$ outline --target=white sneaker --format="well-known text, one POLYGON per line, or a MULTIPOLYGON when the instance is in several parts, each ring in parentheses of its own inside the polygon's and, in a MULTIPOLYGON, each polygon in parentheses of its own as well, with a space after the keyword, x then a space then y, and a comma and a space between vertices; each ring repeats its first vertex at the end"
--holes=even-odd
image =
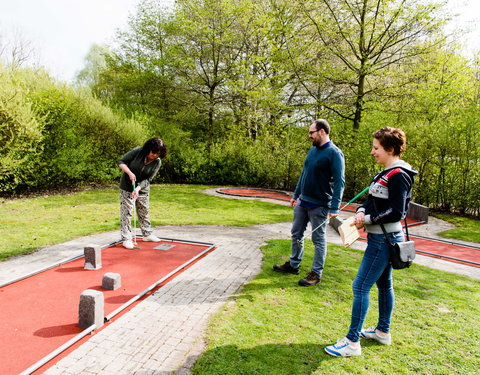
POLYGON ((333 356, 339 357, 360 356, 361 354, 361 348, 360 344, 354 348, 351 344, 351 341, 345 337, 337 341, 337 343, 333 345, 325 347, 325 352, 333 356))
POLYGON ((148 236, 143 238, 143 241, 146 242, 159 242, 162 240, 153 234, 151 234, 148 236))
POLYGON ((131 240, 127 240, 123 241, 123 247, 127 249, 133 249, 134 247, 133 241, 131 240))
POLYGON ((389 333, 384 336, 382 335, 377 334, 376 329, 376 327, 371 327, 367 329, 362 329, 360 333, 360 337, 367 339, 371 339, 385 345, 391 345, 391 334, 389 333))

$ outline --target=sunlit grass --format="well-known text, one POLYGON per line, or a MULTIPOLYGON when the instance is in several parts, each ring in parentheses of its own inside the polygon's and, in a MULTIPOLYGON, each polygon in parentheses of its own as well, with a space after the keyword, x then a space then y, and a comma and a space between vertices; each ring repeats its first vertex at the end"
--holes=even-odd
MULTIPOLYGON (((261 273, 215 315, 208 328, 208 347, 197 363, 193 371, 193 375, 214 375, 267 374, 271 375, 376 374, 477 374, 480 367, 480 334, 476 325, 480 311, 478 281, 416 265, 407 270, 394 271, 396 303, 392 320, 393 346, 383 346, 374 342, 362 341, 363 356, 352 358, 335 358, 324 353, 324 347, 345 336, 349 326, 352 300, 351 283, 357 271, 362 255, 361 251, 330 245, 322 284, 307 288, 296 285, 301 276, 280 274, 272 271, 272 265, 286 261, 290 252, 290 241, 274 240, 263 248, 264 260, 261 273)), ((376 292, 372 291, 369 314, 365 326, 375 325, 378 316, 376 292)), ((313 248, 309 242, 306 248, 304 273, 312 261, 313 248)))
POLYGON ((480 243, 480 220, 446 214, 435 213, 434 216, 440 219, 448 222, 455 225, 457 228, 452 229, 439 233, 442 237, 453 239, 457 239, 472 242, 480 243))
MULTIPOLYGON (((119 230, 119 188, 112 187, 72 193, 1 201, 0 206, 0 260, 13 255, 25 254, 43 246, 59 243, 78 237, 100 232, 119 230)), ((276 204, 247 200, 226 199, 205 194, 203 190, 210 186, 188 185, 152 185, 150 206, 152 225, 220 225, 247 226, 257 224, 291 221, 292 213, 291 208, 276 204)))

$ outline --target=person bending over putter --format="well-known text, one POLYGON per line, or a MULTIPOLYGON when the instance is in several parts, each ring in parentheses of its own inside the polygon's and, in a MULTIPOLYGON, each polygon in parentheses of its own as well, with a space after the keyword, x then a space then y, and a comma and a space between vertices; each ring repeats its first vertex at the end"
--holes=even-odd
POLYGON ((357 210, 354 220, 354 225, 358 228, 364 227, 368 234, 366 248, 357 274, 352 284, 353 294, 353 302, 350 327, 346 337, 339 340, 335 344, 325 348, 326 353, 336 357, 357 356, 361 354, 360 338, 372 340, 385 345, 391 345, 390 322, 394 304, 394 293, 392 277, 392 267, 389 260, 389 242, 404 242, 404 235, 401 222, 406 216, 411 194, 414 177, 417 173, 410 165, 399 158, 406 149, 406 135, 401 129, 385 127, 373 133, 373 144, 371 152, 377 163, 386 167, 375 175, 370 185, 368 198, 357 210), (370 290, 375 283, 378 289, 378 307, 379 313, 377 325, 363 330, 363 325, 368 311, 370 290), (390 240, 383 234, 382 223, 390 240))
POLYGON ((314 244, 314 258, 311 270, 306 277, 299 281, 300 286, 312 286, 318 284, 322 276, 327 251, 326 236, 327 219, 338 215, 344 187, 344 156, 342 152, 330 139, 330 126, 325 119, 314 120, 309 129, 309 137, 312 141, 312 146, 307 154, 302 172, 290 203, 294 208, 294 215, 291 232, 292 240, 290 260, 282 265, 274 265, 273 269, 278 272, 295 274, 299 274, 299 268, 304 252, 304 234, 309 221, 312 227, 312 240, 314 244))
POLYGON ((161 241, 158 237, 154 235, 149 218, 149 199, 150 183, 159 170, 161 165, 161 159, 165 157, 167 153, 167 147, 160 138, 151 138, 145 142, 144 146, 135 148, 129 151, 118 160, 117 164, 123 172, 120 182, 120 198, 121 238, 123 242, 123 246, 128 249, 134 249, 131 221, 134 204, 136 210, 140 228, 143 236, 143 241, 156 242, 161 241))

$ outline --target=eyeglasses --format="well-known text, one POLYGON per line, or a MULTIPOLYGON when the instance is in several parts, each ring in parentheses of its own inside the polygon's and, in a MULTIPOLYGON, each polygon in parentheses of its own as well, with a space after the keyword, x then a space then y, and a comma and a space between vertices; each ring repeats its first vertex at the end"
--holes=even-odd
POLYGON ((320 130, 317 130, 313 131, 309 131, 309 135, 311 135, 319 131, 320 130))

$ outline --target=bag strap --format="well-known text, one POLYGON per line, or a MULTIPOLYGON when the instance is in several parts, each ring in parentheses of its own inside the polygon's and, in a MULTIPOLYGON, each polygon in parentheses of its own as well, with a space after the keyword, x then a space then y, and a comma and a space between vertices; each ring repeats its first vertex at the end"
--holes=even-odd
POLYGON ((405 229, 406 233, 407 241, 410 241, 408 230, 407 217, 408 216, 405 216, 404 221, 405 225, 405 229))
MULTIPOLYGON (((379 224, 382 230, 385 237, 391 246, 393 246, 393 244, 388 236, 388 234, 383 224, 379 224)), ((410 241, 408 230, 408 226, 406 216, 404 219, 406 233, 407 241, 410 241)), ((377 211, 377 210, 374 197, 372 197, 372 200, 375 211, 377 211)))

